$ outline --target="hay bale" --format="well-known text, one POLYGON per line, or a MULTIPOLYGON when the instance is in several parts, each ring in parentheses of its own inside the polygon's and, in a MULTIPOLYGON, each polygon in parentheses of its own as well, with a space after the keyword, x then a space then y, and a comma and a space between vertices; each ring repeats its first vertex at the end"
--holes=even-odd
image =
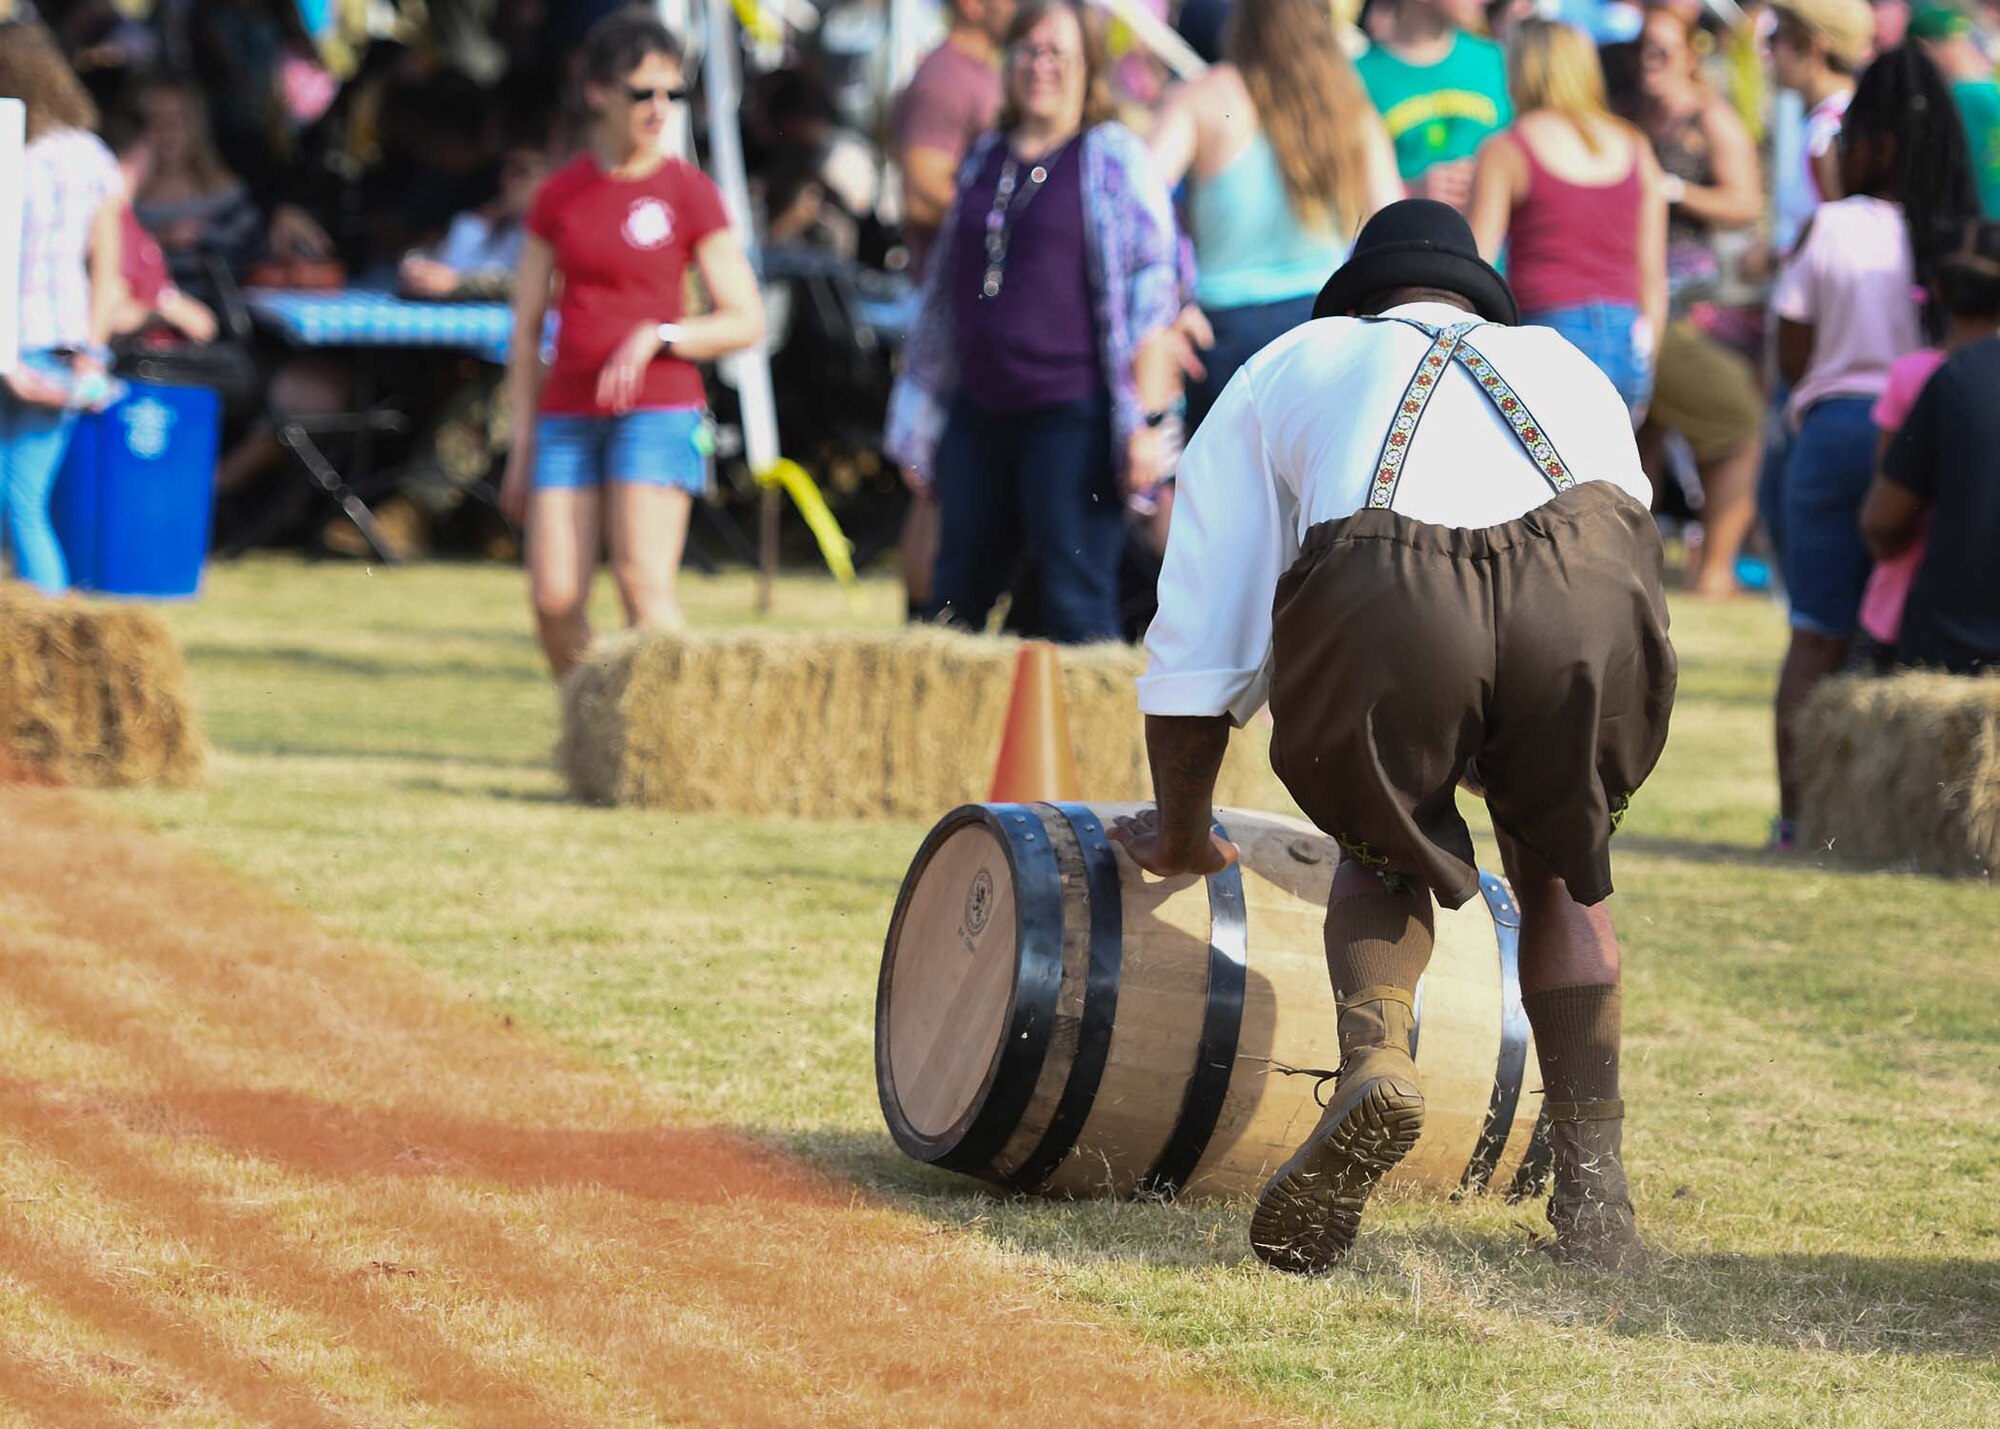
MULTIPOLYGON (((585 801, 691 812, 831 818, 932 818, 945 808, 986 798, 1010 697, 1019 642, 928 629, 865 635, 735 633, 627 635, 598 643, 565 682, 558 760, 574 796, 585 801)), ((1133 682, 1145 667, 1141 651, 1104 644, 1062 651, 1067 710, 1082 789, 1094 801, 1150 798, 1150 782, 1133 682)), ((1220 782, 1218 802, 1262 808, 1292 808, 1268 765, 1268 731, 1258 726, 1237 733, 1220 782)))
POLYGON ((1973 678, 1912 672, 1891 678, 1844 677, 1825 682, 1808 701, 1795 722, 1800 764, 1805 773, 1800 812, 1800 841, 1846 862, 1959 876, 1991 876, 2000 865, 2000 677, 1973 678))
POLYGON ((192 783, 200 777, 206 754, 179 649, 162 624, 148 612, 133 607, 45 597, 21 586, 0 585, 0 764, 30 779, 96 787, 192 783))

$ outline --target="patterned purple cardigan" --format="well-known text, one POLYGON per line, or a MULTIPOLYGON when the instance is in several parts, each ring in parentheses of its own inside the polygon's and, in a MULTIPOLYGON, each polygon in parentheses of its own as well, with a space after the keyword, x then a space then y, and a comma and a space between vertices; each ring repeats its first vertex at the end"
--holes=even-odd
MULTIPOLYGON (((1142 341, 1174 321, 1181 307, 1180 252, 1171 198, 1142 139, 1120 123, 1106 122, 1083 134, 1081 155, 1087 270, 1092 293, 1101 364, 1107 388, 1113 394, 1114 460, 1121 470, 1126 460, 1126 439, 1144 417, 1133 374, 1133 356, 1142 341)), ((919 312, 905 345, 902 368, 889 403, 885 450, 897 462, 928 470, 960 383, 953 303, 943 287, 954 268, 950 249, 958 230, 955 202, 931 252, 919 312)), ((958 175, 962 192, 1004 137, 990 132, 975 143, 958 175)))

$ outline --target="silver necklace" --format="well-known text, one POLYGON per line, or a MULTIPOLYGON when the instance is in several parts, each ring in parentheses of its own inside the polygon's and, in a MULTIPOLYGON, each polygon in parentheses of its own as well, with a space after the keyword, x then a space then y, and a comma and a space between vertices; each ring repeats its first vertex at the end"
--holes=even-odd
POLYGON ((1003 164, 993 203, 986 218, 985 240, 987 263, 982 282, 982 296, 988 299, 997 298, 1003 286, 1005 265, 1014 224, 1046 183, 1051 169, 1074 140, 1074 135, 1052 151, 1030 166, 1025 183, 1020 182, 1020 162, 1009 148, 1003 164))

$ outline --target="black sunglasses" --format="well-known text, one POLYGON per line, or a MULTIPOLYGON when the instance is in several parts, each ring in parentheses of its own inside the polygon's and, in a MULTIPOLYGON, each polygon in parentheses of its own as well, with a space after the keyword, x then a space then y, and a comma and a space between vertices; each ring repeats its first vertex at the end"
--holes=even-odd
POLYGON ((657 88, 633 86, 628 86, 626 92, 631 103, 638 105, 657 100, 669 103, 677 103, 686 99, 688 92, 685 87, 663 87, 657 88))

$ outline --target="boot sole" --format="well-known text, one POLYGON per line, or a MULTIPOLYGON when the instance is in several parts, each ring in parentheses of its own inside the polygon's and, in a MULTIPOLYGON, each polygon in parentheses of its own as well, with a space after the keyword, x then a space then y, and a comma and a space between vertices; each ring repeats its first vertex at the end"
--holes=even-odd
POLYGON ((1341 1119, 1321 1126, 1262 1190, 1252 1219, 1251 1240, 1254 1252, 1272 1267, 1296 1274, 1317 1274, 1339 1263, 1353 1244, 1367 1200, 1381 1176, 1401 1161, 1415 1145, 1422 1130, 1425 1106, 1420 1091, 1405 1082, 1386 1076, 1367 1088, 1341 1119))

